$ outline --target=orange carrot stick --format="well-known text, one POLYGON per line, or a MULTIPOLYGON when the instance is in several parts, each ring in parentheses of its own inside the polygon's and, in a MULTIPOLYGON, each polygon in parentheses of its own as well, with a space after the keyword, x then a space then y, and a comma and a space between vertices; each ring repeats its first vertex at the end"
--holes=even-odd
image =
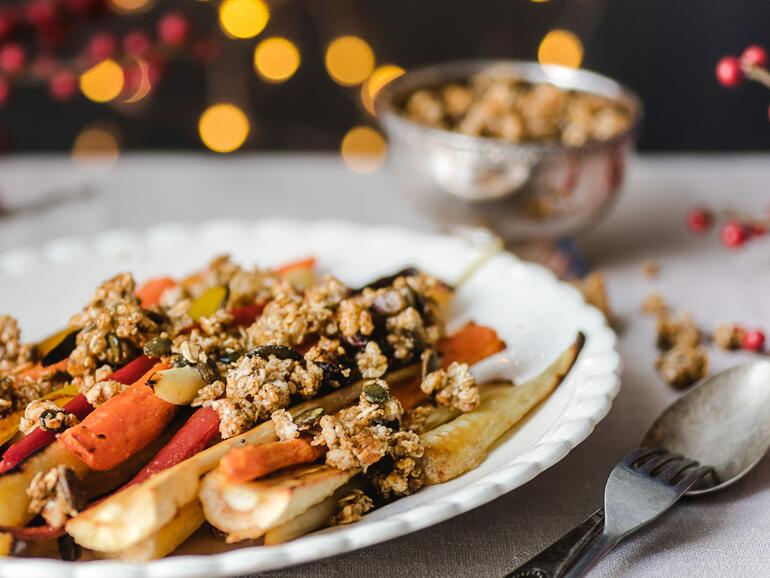
POLYGON ((18 377, 24 377, 37 378, 42 374, 48 372, 54 373, 58 371, 66 371, 68 366, 68 358, 46 367, 39 363, 20 373, 18 377))
POLYGON ((79 424, 65 431, 58 437, 65 447, 89 466, 92 470, 101 471, 110 469, 121 463, 149 444, 162 432, 172 419, 177 407, 157 397, 146 382, 155 372, 169 368, 167 363, 158 363, 139 380, 130 386, 124 391, 97 408, 79 424))
POLYGON ((275 274, 284 275, 292 271, 299 269, 314 269, 316 262, 315 256, 303 259, 285 264, 274 269, 275 274))
POLYGON ((177 285, 176 281, 169 277, 158 277, 147 281, 135 292, 138 298, 142 307, 146 308, 152 305, 158 304, 164 291, 177 285))
MULTIPOLYGON (((493 329, 470 322, 455 333, 439 341, 437 348, 442 358, 442 367, 447 368, 452 362, 465 363, 472 365, 506 348, 505 344, 493 329)), ((391 392, 401 403, 405 410, 411 409, 423 402, 427 397, 420 388, 421 377, 417 377, 391 386, 391 392)))
POLYGON ((243 483, 263 476, 283 468, 299 464, 312 462, 321 457, 325 452, 325 448, 311 445, 310 440, 303 438, 293 439, 234 449, 220 460, 220 469, 233 483, 243 483))

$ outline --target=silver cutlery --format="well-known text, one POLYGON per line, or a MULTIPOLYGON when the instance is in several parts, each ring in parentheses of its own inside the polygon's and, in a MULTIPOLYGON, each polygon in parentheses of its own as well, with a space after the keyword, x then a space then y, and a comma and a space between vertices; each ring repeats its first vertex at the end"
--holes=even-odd
MULTIPOLYGON (((770 444, 770 361, 760 361, 730 369, 710 377, 700 383, 666 409, 656 420, 643 439, 641 446, 661 449, 710 466, 709 472, 683 491, 689 496, 703 494, 719 490, 730 485, 748 473, 765 455, 770 444)), ((600 509, 563 537, 509 575, 508 578, 553 578, 582 575, 571 571, 587 572, 591 566, 575 566, 592 553, 601 552, 601 543, 610 544, 613 540, 604 537, 604 510, 600 509)), ((636 469, 644 468, 651 473, 663 475, 661 466, 650 469, 648 461, 637 458, 636 469)), ((612 533, 628 528, 632 517, 624 521, 610 523, 621 525, 609 528, 612 533)), ((627 460, 638 452, 633 452, 615 468, 628 468, 627 460)), ((682 485, 683 472, 671 479, 672 483, 682 485)), ((626 510, 626 514, 641 519, 643 514, 626 510)), ((687 469, 692 472, 697 472, 694 466, 687 469)), ((675 468, 673 459, 668 465, 675 468)))

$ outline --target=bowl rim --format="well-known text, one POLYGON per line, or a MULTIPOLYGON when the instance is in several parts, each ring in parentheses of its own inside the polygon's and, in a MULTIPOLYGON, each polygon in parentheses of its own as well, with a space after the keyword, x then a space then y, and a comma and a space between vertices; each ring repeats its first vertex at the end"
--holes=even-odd
POLYGON ((577 69, 556 65, 542 65, 535 61, 508 59, 463 59, 432 64, 410 70, 386 85, 375 98, 374 110, 381 124, 389 135, 395 132, 420 136, 453 148, 468 149, 479 148, 496 150, 516 154, 529 153, 536 156, 569 153, 577 154, 610 147, 633 138, 637 133, 643 117, 643 105, 635 92, 610 77, 585 69, 577 69), (570 146, 557 142, 524 141, 519 143, 512 143, 499 138, 469 135, 446 129, 431 127, 409 119, 396 109, 395 101, 406 92, 439 82, 467 78, 477 73, 494 68, 516 73, 525 80, 548 83, 564 89, 571 89, 601 95, 624 102, 629 105, 633 113, 633 120, 625 130, 607 140, 591 140, 579 146, 570 146))

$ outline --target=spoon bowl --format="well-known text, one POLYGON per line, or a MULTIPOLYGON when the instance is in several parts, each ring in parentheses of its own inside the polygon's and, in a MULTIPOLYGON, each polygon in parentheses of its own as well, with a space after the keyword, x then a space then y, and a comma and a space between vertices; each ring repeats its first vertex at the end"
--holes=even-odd
POLYGON ((759 361, 723 371, 703 381, 671 405, 658 417, 643 439, 641 446, 668 450, 712 467, 714 475, 688 491, 689 496, 716 491, 740 479, 760 461, 770 446, 770 361, 759 361))

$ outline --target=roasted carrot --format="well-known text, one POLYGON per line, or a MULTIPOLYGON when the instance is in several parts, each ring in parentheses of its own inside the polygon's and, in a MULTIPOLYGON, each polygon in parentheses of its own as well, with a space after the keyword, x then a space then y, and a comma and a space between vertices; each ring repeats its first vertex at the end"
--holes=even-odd
POLYGON ((60 435, 59 439, 68 450, 79 458, 92 470, 101 471, 111 469, 151 443, 166 427, 172 419, 177 407, 157 397, 146 382, 155 372, 168 368, 167 363, 158 363, 137 382, 93 411, 79 424, 70 428, 60 435))
POLYGON ((136 476, 123 486, 124 488, 143 481, 157 473, 171 467, 203 450, 213 441, 218 440, 220 436, 219 429, 220 418, 216 411, 207 407, 202 407, 195 412, 154 457, 136 476))
POLYGON ((315 267, 316 261, 315 257, 310 257, 287 263, 274 269, 274 272, 279 275, 284 275, 292 271, 299 269, 312 269, 315 267))
POLYGON ((26 370, 20 373, 19 377, 37 378, 38 377, 45 372, 49 372, 54 373, 58 371, 66 371, 68 366, 68 359, 65 359, 46 367, 41 364, 43 363, 38 363, 26 370))
MULTIPOLYGON (((52 432, 36 428, 16 443, 10 446, 3 455, 3 459, 0 463, 0 474, 15 468, 30 456, 40 451, 55 441, 56 435, 52 432)), ((111 374, 108 378, 127 385, 139 380, 153 365, 153 360, 143 355, 128 363, 122 368, 111 374)), ((93 408, 83 394, 78 394, 62 408, 68 412, 73 414, 81 421, 92 412, 93 408)))
POLYGON ((234 449, 220 460, 220 469, 233 483, 243 483, 263 476, 286 467, 294 465, 313 462, 325 453, 325 448, 311 445, 309 440, 301 437, 293 439, 234 449))
MULTIPOLYGON (((446 368, 453 362, 474 364, 505 349, 505 344, 493 329, 470 322, 455 333, 439 341, 437 348, 441 356, 442 367, 446 368)), ((427 398, 420 388, 420 378, 418 377, 391 386, 391 394, 400 401, 405 410, 411 409, 418 405, 427 398)))
POLYGON ((158 304, 164 291, 177 285, 176 281, 169 277, 158 277, 147 281, 135 292, 138 298, 142 307, 147 307, 158 304))

